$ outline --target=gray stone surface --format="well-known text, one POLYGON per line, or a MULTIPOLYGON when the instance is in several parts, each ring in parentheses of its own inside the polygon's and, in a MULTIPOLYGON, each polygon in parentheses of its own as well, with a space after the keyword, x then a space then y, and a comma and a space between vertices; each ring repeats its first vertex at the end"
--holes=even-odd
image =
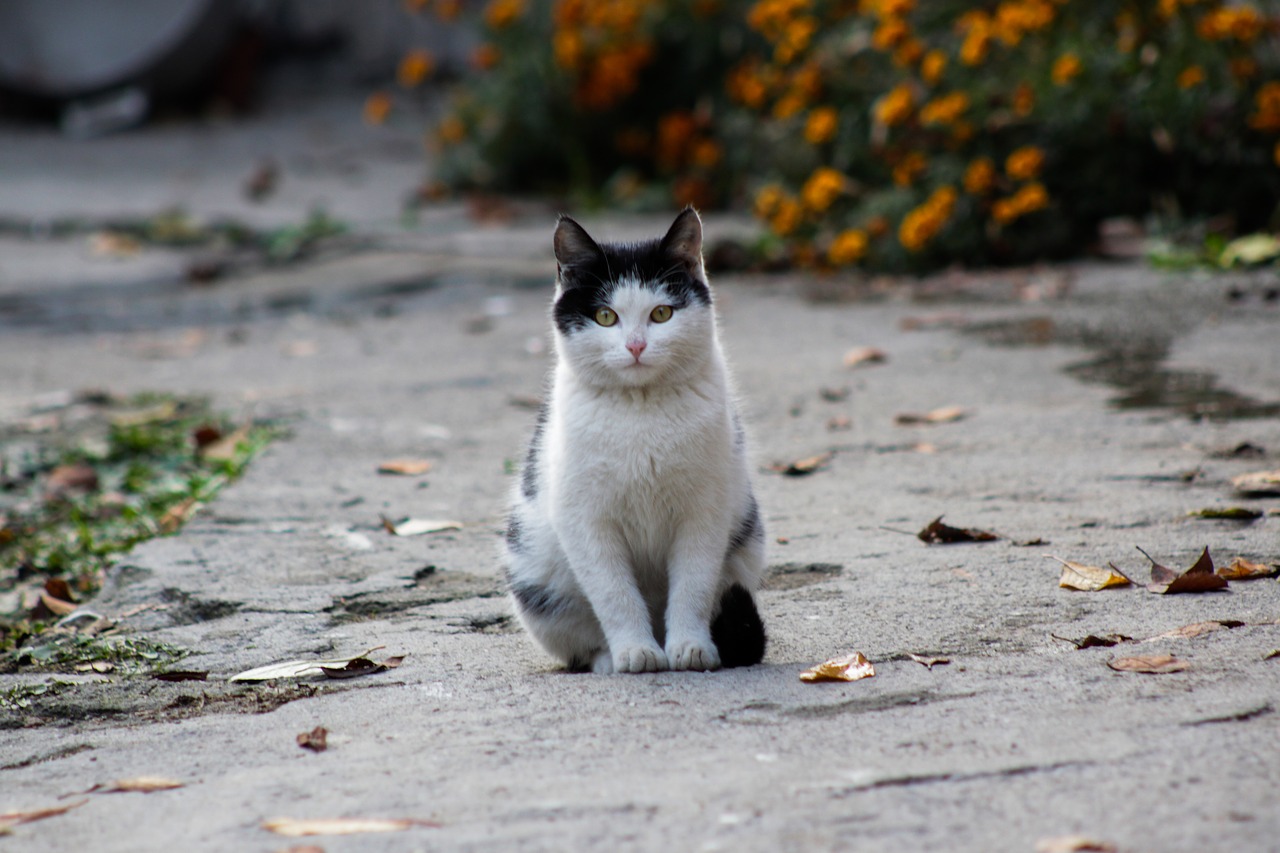
MULTIPOLYGON (((1176 369, 1268 404, 1280 399, 1275 329, 1280 308, 1262 298, 1268 279, 1161 274, 1137 265, 1089 265, 900 282, 873 299, 814 300, 849 290, 845 281, 724 275, 715 280, 725 342, 750 424, 775 578, 759 599, 772 641, 764 664, 741 671, 606 677, 565 675, 509 622, 497 558, 510 465, 521 456, 546 368, 552 209, 528 204, 503 226, 473 223, 460 204, 429 209, 414 228, 398 227, 398 202, 422 169, 399 145, 370 144, 355 102, 335 99, 240 126, 156 129, 81 149, 29 129, 2 129, 0 211, 12 217, 147 215, 176 200, 200 215, 251 215, 266 223, 295 222, 318 196, 367 241, 287 268, 246 270, 202 288, 185 282, 186 253, 148 250, 128 261, 92 255, 82 235, 54 239, 8 234, 0 258, 0 417, 15 417, 51 391, 89 387, 207 394, 234 413, 287 418, 291 431, 176 536, 150 541, 127 556, 94 606, 146 635, 194 650, 186 665, 213 672, 208 686, 65 675, 68 720, 0 731, 0 811, 37 808, 117 778, 159 774, 185 786, 151 794, 95 794, 68 815, 18 827, 2 844, 27 851, 279 850, 291 844, 260 827, 272 817, 413 817, 439 823, 401 833, 315 839, 325 850, 1033 850, 1042 839, 1081 833, 1131 851, 1265 850, 1280 832, 1273 796, 1280 778, 1280 658, 1280 583, 1234 582, 1227 593, 1156 597, 1139 586, 1087 594, 1058 589, 1056 556, 1148 575, 1136 546, 1183 568, 1207 545, 1216 557, 1280 561, 1274 513, 1250 525, 1187 519, 1188 509, 1278 503, 1232 496, 1231 475, 1280 465, 1280 418, 1196 419, 1167 407, 1116 408, 1121 390, 1073 367, 1144 340, 1164 344, 1164 357, 1137 363, 1135 383, 1160 402, 1162 370, 1176 369), (400 669, 311 691, 226 685, 231 674, 278 660, 356 653, 377 645, 407 657, 400 669), (357 166, 349 185, 292 169, 315 141, 314 114, 357 166), (803 668, 856 648, 877 664, 876 677, 851 684, 801 684, 803 668), (259 210, 238 196, 239 183, 264 153, 286 164, 281 196, 259 210), (943 513, 949 523, 1001 533, 995 543, 928 547, 909 535, 943 513), (1170 675, 1117 674, 1105 662, 1124 655, 1174 653, 1191 667, 1170 675), (379 516, 457 519, 462 530, 401 539, 382 531, 379 516), (952 404, 970 411, 957 423, 898 427, 894 416, 952 404), (830 463, 809 477, 782 477, 768 467, 834 449, 830 463), (435 468, 420 478, 378 475, 383 459, 429 457, 435 468), (1212 618, 1247 623, 1191 639, 1149 637, 1212 618), (1147 642, 1080 650, 1057 638, 1114 632, 1147 642), (886 364, 849 370, 841 358, 854 345, 883 348, 886 364), (1212 451, 1248 440, 1270 450, 1264 460, 1217 459, 1212 451), (300 750, 294 736, 321 724, 331 732, 326 753, 300 750), (951 659, 927 670, 910 653, 951 659), (850 389, 845 400, 825 401, 821 389, 850 389), (1225 298, 1232 283, 1249 291, 1241 302, 1225 298)), ((666 222, 583 214, 604 236, 643 235, 666 222)), ((0 676, 0 689, 42 676, 0 676)), ((742 226, 710 217, 716 234, 742 226)))

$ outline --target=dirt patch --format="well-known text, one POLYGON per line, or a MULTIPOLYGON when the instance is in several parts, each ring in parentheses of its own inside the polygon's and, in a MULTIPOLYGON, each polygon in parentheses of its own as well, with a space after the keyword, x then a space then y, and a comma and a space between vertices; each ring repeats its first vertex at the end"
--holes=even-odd
POLYGON ((843 565, 831 563, 784 563, 771 566, 767 570, 763 583, 763 589, 772 591, 795 589, 830 580, 842 574, 843 565))
POLYGON ((477 576, 464 572, 441 570, 429 566, 415 573, 413 582, 404 588, 366 593, 336 598, 325 611, 338 623, 376 619, 392 618, 409 610, 430 605, 472 598, 488 598, 502 595, 503 591, 496 579, 477 576))

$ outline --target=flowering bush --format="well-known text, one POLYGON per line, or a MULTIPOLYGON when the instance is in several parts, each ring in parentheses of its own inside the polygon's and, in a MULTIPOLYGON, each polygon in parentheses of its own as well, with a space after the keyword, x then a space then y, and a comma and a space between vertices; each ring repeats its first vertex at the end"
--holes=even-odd
POLYGON ((1247 3, 1216 0, 1004 0, 1000 2, 862 0, 489 0, 482 13, 484 42, 450 112, 437 128, 439 178, 453 186, 565 190, 603 202, 667 206, 678 203, 749 205, 796 264, 917 270, 949 262, 1011 262, 1077 251, 1092 241, 1101 218, 1120 215, 1192 218, 1231 214, 1241 230, 1274 225, 1280 180, 1280 20, 1247 3))

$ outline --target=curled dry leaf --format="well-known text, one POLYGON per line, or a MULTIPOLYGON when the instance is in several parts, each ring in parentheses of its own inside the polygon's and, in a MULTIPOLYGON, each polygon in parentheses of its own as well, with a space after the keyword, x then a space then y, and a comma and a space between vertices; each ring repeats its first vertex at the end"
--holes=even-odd
POLYGON ((820 469, 833 457, 834 453, 826 452, 785 464, 774 464, 771 469, 786 476, 796 477, 809 475, 820 469))
POLYGON ((1212 591, 1228 587, 1228 580, 1215 574, 1212 560, 1207 546, 1194 565, 1181 573, 1158 563, 1139 547, 1138 550, 1151 561, 1151 582, 1146 586, 1149 591, 1159 594, 1167 594, 1212 591))
POLYGON ((909 652, 908 657, 912 660, 922 665, 931 670, 935 665, 948 665, 951 659, 944 657, 930 657, 909 652))
POLYGON ((860 652, 854 652, 849 655, 828 660, 806 670, 800 674, 800 680, 808 683, 830 681, 853 681, 875 676, 874 665, 860 652))
POLYGON ((200 448, 200 454, 205 460, 224 461, 230 461, 234 459, 241 444, 248 441, 251 429, 250 424, 246 424, 200 448))
POLYGON ((1056 560, 1064 566, 1059 581, 1059 587, 1084 591, 1096 591, 1115 586, 1129 585, 1133 582, 1111 564, 1106 568, 1063 560, 1053 555, 1044 555, 1048 558, 1056 560))
POLYGON ((296 837, 395 832, 407 830, 415 826, 439 827, 435 822, 409 818, 395 819, 361 818, 301 819, 279 818, 266 821, 262 824, 263 828, 278 835, 289 837, 296 837))
POLYGON ((969 542, 995 541, 999 539, 999 535, 983 530, 955 528, 942 523, 943 516, 939 516, 916 534, 919 539, 927 544, 951 544, 969 542))
POLYGON ((1152 637, 1143 642, 1149 642, 1166 639, 1189 639, 1220 630, 1237 628, 1243 626, 1244 622, 1237 620, 1210 620, 1190 624, 1152 637))
POLYGON ((384 529, 396 536, 409 537, 444 531, 461 529, 463 526, 461 522, 451 520, 435 519, 405 519, 399 522, 393 522, 384 516, 381 520, 384 529))
POLYGON ((189 497, 182 500, 165 510, 158 520, 158 527, 161 533, 167 534, 175 532, 190 519, 200 504, 195 497, 189 497))
POLYGON ((1233 477, 1231 481, 1236 491, 1246 496, 1275 496, 1280 495, 1280 469, 1267 471, 1252 472, 1233 477))
POLYGON ((1047 838, 1037 841, 1035 848, 1035 853, 1117 853, 1118 849, 1116 845, 1084 836, 1076 835, 1047 838))
POLYGON ((903 413, 895 416, 895 423, 899 425, 928 425, 954 422, 963 419, 969 414, 967 410, 960 406, 947 406, 932 410, 926 413, 903 413))
POLYGON ((1236 558, 1228 567, 1221 567, 1216 570, 1217 575, 1230 581, 1270 577, 1280 573, 1280 565, 1269 565, 1248 560, 1244 558, 1236 558))
POLYGON ((360 654, 336 659, 304 660, 288 661, 264 666, 242 672, 228 679, 232 682, 245 682, 273 680, 283 678, 295 678, 320 675, 325 667, 340 668, 357 659, 366 658, 369 654, 385 647, 379 646, 367 650, 360 654))
POLYGON ((1263 516, 1262 511, 1244 507, 1226 507, 1222 508, 1207 508, 1188 512, 1188 516, 1202 519, 1243 521, 1253 521, 1263 516))
POLYGON ((299 733, 296 738, 299 747, 316 752, 324 752, 327 748, 327 736, 328 732, 326 728, 322 726, 316 726, 312 731, 299 733))
POLYGON ((1178 659, 1171 655, 1149 655, 1114 659, 1107 662, 1108 666, 1114 670, 1122 672, 1131 672, 1153 674, 1165 674, 1183 671, 1189 668, 1189 663, 1183 660, 1178 659))
POLYGON ((1133 637, 1116 633, 1101 635, 1095 635, 1091 634, 1079 639, 1064 637, 1054 634, 1049 634, 1052 638, 1071 643, 1078 649, 1097 647, 1112 647, 1122 642, 1132 641, 1133 637))
POLYGON ((427 473, 432 467, 432 462, 424 459, 417 459, 403 458, 388 460, 380 463, 377 469, 378 473, 405 476, 415 476, 427 473))
POLYGON ((135 792, 147 793, 184 787, 184 783, 166 777, 150 776, 143 776, 123 779, 119 779, 105 785, 96 785, 86 792, 108 793, 135 792))
POLYGON ((864 346, 850 349, 843 355, 843 363, 846 368, 860 367, 883 363, 887 361, 887 353, 875 347, 864 346))
POLYGON ((1280 649, 1275 649, 1263 655, 1263 660, 1268 660, 1278 658, 1280 658, 1280 649))

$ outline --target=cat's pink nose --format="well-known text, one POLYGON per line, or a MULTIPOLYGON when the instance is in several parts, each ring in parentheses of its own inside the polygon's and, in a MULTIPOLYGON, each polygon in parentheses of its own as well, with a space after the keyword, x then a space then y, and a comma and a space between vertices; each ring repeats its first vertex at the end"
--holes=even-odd
POLYGON ((647 344, 644 340, 629 340, 626 345, 626 347, 632 354, 634 358, 638 361, 641 355, 645 349, 647 344))

